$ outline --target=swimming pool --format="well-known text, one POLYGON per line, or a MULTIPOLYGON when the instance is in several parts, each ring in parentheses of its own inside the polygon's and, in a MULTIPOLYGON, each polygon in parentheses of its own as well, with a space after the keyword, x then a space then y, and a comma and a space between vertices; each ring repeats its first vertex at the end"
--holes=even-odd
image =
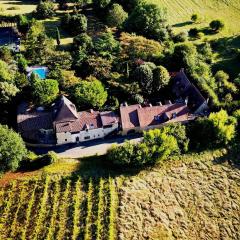
POLYGON ((35 69, 31 72, 34 73, 37 75, 39 75, 37 76, 41 79, 46 79, 46 75, 47 71, 46 68, 39 68, 35 69))

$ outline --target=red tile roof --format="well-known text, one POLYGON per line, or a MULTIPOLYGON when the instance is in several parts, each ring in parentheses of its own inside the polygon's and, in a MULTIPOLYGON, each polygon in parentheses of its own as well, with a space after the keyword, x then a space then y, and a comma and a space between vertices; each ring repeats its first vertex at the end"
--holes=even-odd
POLYGON ((185 104, 181 104, 175 103, 176 104, 171 104, 160 106, 146 107, 137 109, 140 126, 141 127, 143 128, 149 126, 159 125, 164 122, 164 119, 161 119, 164 117, 164 113, 167 118, 168 122, 179 122, 186 121, 188 118, 188 114, 189 110, 187 106, 185 104), (172 116, 175 115, 174 117, 172 116))
POLYGON ((143 128, 149 126, 159 125, 167 121, 170 122, 182 122, 188 120, 188 115, 189 111, 188 107, 184 104, 176 103, 172 104, 169 104, 160 106, 156 106, 142 107, 139 105, 121 106, 120 108, 122 128, 125 129, 129 129, 137 127, 139 127, 143 128), (166 118, 167 116, 167 119, 163 119, 166 118))
POLYGON ((119 122, 119 118, 115 112, 111 111, 106 111, 108 112, 101 112, 100 115, 103 127, 104 126, 105 126, 113 124, 117 122, 119 122))
POLYGON ((121 121, 123 130, 124 129, 129 129, 134 128, 139 126, 139 121, 138 116, 137 109, 141 107, 141 105, 137 104, 135 105, 125 106, 121 106, 120 109, 121 121))
POLYGON ((77 119, 74 121, 69 121, 56 123, 56 132, 58 133, 65 132, 69 132, 73 133, 75 132, 79 132, 86 129, 87 128, 92 129, 101 128, 102 126, 102 124, 99 112, 93 111, 92 112, 88 111, 78 112, 78 119, 77 119))

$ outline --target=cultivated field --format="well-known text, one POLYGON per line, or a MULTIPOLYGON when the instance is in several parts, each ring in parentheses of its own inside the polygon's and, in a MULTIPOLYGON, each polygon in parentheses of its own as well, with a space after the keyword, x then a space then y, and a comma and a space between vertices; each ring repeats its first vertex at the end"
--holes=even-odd
POLYGON ((185 155, 181 159, 171 160, 158 167, 137 173, 137 171, 118 170, 114 171, 110 169, 98 159, 89 158, 86 162, 70 160, 48 166, 43 169, 21 175, 21 173, 3 176, 0 186, 0 239, 56 239, 111 240, 115 239, 124 240, 134 239, 141 240, 147 239, 151 240, 178 239, 240 239, 239 227, 240 217, 240 172, 238 168, 232 167, 226 163, 217 163, 229 158, 224 156, 225 152, 221 151, 217 151, 196 155, 185 155))
POLYGON ((197 25, 197 27, 204 27, 208 26, 209 22, 214 19, 220 19, 224 20, 226 24, 226 28, 222 34, 235 34, 239 33, 240 27, 239 21, 240 19, 240 0, 180 0, 182 1, 176 0, 148 0, 148 1, 159 4, 167 8, 168 10, 169 20, 170 24, 176 26, 179 31, 191 28, 193 25, 189 23, 192 14, 197 13, 203 18, 202 23, 197 25))
POLYGON ((45 180, 36 180, 14 181, 6 187, 0 189, 0 239, 29 239, 33 240, 42 239, 87 239, 96 239, 100 240, 115 239, 116 229, 115 225, 117 204, 117 197, 115 185, 115 180, 111 178, 101 179, 95 179, 89 178, 84 180, 79 177, 75 178, 54 178, 46 177, 45 180))

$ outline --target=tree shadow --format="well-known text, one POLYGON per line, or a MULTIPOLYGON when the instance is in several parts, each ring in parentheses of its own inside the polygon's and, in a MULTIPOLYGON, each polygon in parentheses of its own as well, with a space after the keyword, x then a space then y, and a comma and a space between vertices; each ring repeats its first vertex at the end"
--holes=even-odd
POLYGON ((191 21, 184 21, 186 22, 178 23, 171 26, 174 27, 183 27, 188 25, 192 25, 194 23, 191 21))
POLYGON ((36 3, 36 6, 39 2, 39 0, 12 0, 14 1, 8 0, 10 1, 7 1, 0 4, 7 5, 35 5, 36 3))

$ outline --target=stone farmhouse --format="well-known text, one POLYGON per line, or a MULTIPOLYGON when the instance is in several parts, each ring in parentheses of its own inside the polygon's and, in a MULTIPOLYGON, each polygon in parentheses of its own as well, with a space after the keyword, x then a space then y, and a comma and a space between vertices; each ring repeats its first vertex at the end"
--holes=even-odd
POLYGON ((194 119, 200 115, 206 114, 208 107, 207 102, 199 91, 188 79, 183 70, 172 74, 173 81, 172 92, 174 99, 173 103, 169 100, 162 104, 160 101, 155 107, 150 104, 143 106, 139 104, 131 105, 125 103, 120 106, 119 113, 111 111, 102 112, 91 110, 78 112, 75 105, 63 95, 48 111, 41 107, 37 108, 31 107, 27 104, 23 103, 19 106, 17 120, 18 126, 18 130, 26 142, 49 144, 59 144, 75 143, 104 138, 111 134, 118 133, 125 135, 132 133, 146 131, 150 129, 159 128, 167 124, 179 122, 184 124, 194 119))

